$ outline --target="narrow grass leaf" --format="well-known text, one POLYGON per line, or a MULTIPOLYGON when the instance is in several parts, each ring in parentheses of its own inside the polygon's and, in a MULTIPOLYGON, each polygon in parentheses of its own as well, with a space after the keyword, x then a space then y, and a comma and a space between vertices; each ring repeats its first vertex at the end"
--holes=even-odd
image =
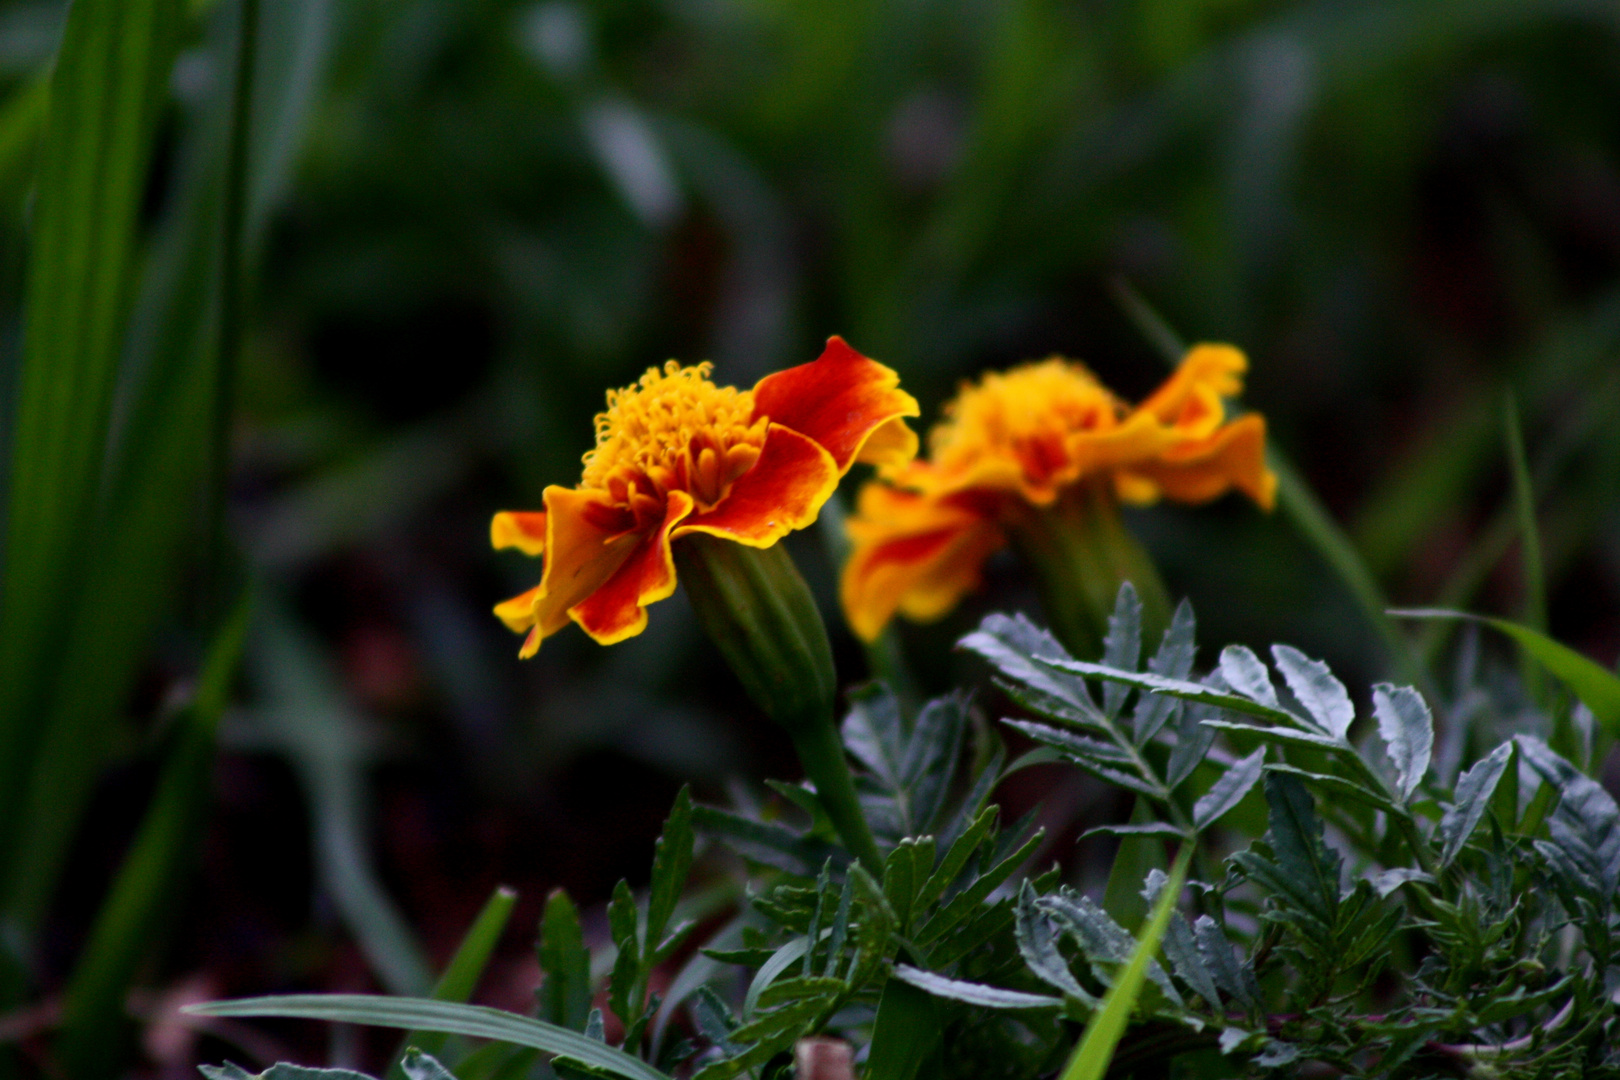
POLYGON ((402 998, 373 995, 309 994, 260 997, 187 1006, 183 1011, 193 1015, 229 1017, 272 1017, 309 1019, 413 1030, 434 1031, 502 1041, 555 1054, 563 1054, 627 1080, 668 1080, 667 1076, 639 1059, 586 1036, 549 1023, 494 1008, 416 998, 402 998))

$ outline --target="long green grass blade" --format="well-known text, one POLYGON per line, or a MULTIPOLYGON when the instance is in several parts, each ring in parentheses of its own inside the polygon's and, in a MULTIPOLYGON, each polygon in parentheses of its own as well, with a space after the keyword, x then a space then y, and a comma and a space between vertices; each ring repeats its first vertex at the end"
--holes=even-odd
MULTIPOLYGON (((465 1002, 472 996, 506 927, 517 899, 517 892, 502 885, 496 888, 470 927, 432 992, 431 997, 438 1001, 465 1002)), ((404 1037, 387 1074, 392 1080, 404 1080, 405 1074, 401 1064, 406 1049, 411 1046, 438 1057, 445 1042, 445 1034, 438 1032, 412 1031, 404 1037)))
POLYGON ((1149 965, 1154 959, 1184 884, 1194 847, 1186 843, 1181 849, 1128 962, 1093 1016, 1078 1047, 1062 1075, 1061 1080, 1102 1080, 1127 1025, 1138 996, 1145 982, 1149 965))
POLYGON ((244 595, 211 646, 195 697, 182 716, 180 731, 139 832, 100 911, 67 988, 56 1055, 65 1075, 76 1080, 92 1080, 117 1074, 126 1040, 125 996, 142 960, 150 954, 163 914, 196 847, 208 795, 217 724, 225 708, 245 641, 251 603, 244 595))
POLYGON ((372 995, 286 995, 210 1003, 186 1007, 185 1012, 205 1016, 302 1018, 413 1030, 435 1031, 498 1040, 570 1057, 627 1080, 668 1080, 667 1076, 641 1060, 584 1035, 541 1021, 493 1008, 415 998, 395 998, 372 995))
MULTIPOLYGON (((183 10, 182 0, 75 0, 69 10, 49 93, 24 302, 24 348, 11 450, 4 593, 0 597, 0 841, 9 857, 18 838, 19 803, 38 743, 50 733, 42 717, 61 665, 63 633, 74 611, 93 601, 83 590, 125 323, 134 289, 138 223, 156 119, 164 100, 183 10)), ((21 918, 19 928, 26 938, 31 919, 21 918)))

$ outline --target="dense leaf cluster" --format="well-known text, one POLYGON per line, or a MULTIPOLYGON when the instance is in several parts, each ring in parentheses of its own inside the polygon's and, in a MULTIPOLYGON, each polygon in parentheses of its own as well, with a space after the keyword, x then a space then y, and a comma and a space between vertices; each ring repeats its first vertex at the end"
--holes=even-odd
MULTIPOLYGON (((1112 1074, 1222 1076, 1273 1071, 1366 1077, 1620 1077, 1616 893, 1620 886, 1620 809, 1600 784, 1537 736, 1518 732, 1442 782, 1430 705, 1414 687, 1376 685, 1365 718, 1327 665, 1279 644, 1269 666, 1247 647, 1229 646, 1197 677, 1193 611, 1183 603, 1154 653, 1143 662, 1140 606, 1129 585, 1120 592, 1100 663, 1076 660, 1024 617, 991 616, 961 644, 987 661, 1022 715, 1001 722, 1036 746, 1010 763, 1001 737, 957 694, 910 712, 880 685, 854 691, 842 732, 866 815, 885 855, 879 872, 844 851, 813 788, 773 783, 777 803, 720 808, 679 796, 659 842, 645 897, 620 884, 607 910, 613 950, 592 960, 573 904, 559 892, 548 902, 542 926, 537 1020, 452 1005, 294 1002, 283 1015, 319 1015, 501 1038, 455 1060, 456 1080, 510 1080, 530 1076, 790 1077, 797 1040, 824 1031, 856 1042, 869 1080, 1052 1076, 1086 1024, 1134 995, 1131 1025, 1113 1056, 1112 1074), (1192 855, 1192 877, 1144 937, 1162 930, 1156 957, 1140 952, 1132 913, 1028 867, 1043 838, 1029 818, 1003 828, 992 796, 1001 780, 1027 764, 1064 760, 1139 799, 1132 823, 1098 828, 1157 858, 1172 844, 1192 855), (707 836, 736 852, 746 889, 689 887, 695 853, 707 836)), ((442 1066, 418 1052, 400 1060, 407 1080, 444 1080, 442 1066)), ((1152 905, 1173 878, 1154 868, 1136 885, 1152 905)))

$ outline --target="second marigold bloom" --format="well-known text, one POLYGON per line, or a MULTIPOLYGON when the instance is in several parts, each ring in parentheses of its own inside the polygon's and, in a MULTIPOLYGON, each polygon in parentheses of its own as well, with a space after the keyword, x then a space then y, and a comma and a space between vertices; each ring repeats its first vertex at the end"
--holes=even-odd
POLYGON ((544 639, 574 620, 596 641, 609 645, 635 635, 646 627, 646 606, 674 593, 676 574, 671 544, 686 534, 705 533, 752 548, 768 548, 789 532, 808 526, 856 459, 896 468, 915 454, 917 439, 901 418, 919 415, 915 399, 898 388, 898 375, 833 337, 818 360, 767 376, 749 391, 711 383, 708 363, 650 369, 636 385, 608 392, 608 409, 596 417, 596 445, 587 455, 579 486, 545 488, 543 512, 499 512, 491 523, 492 544, 545 557, 540 585, 495 607, 496 614, 513 630, 527 633, 520 656, 533 656, 544 639))
POLYGON ((1187 502, 1206 502, 1235 487, 1269 511, 1277 481, 1264 462, 1265 422, 1257 413, 1228 422, 1223 399, 1240 393, 1247 360, 1237 348, 1204 344, 1190 350, 1173 376, 1141 405, 1131 410, 1081 365, 1056 358, 985 376, 978 384, 965 386, 929 435, 930 458, 892 467, 861 490, 856 513, 846 523, 854 546, 842 580, 842 599, 851 628, 864 639, 874 639, 896 611, 919 621, 940 617, 978 583, 983 559, 1004 545, 1030 512, 1051 507, 1078 487, 1129 503, 1150 503, 1161 497, 1187 502))

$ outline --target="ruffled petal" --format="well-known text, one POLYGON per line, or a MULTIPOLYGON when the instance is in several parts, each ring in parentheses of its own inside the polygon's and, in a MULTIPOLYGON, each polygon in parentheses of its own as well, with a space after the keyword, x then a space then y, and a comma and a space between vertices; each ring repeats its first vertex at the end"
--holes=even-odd
POLYGON ((543 512, 499 512, 494 515, 491 524, 491 544, 497 550, 516 548, 530 556, 538 556, 543 553, 545 546, 547 514, 543 512))
MULTIPOLYGON (((856 352, 839 337, 833 336, 818 360, 766 376, 754 387, 755 416, 765 416, 816 441, 831 454, 841 477, 859 457, 873 436, 899 418, 921 414, 915 398, 898 388, 899 376, 895 371, 856 352)), ((906 449, 915 454, 915 436, 907 443, 890 428, 881 435, 875 451, 881 460, 892 461, 898 452, 906 449)))
POLYGON ((646 606, 671 595, 676 587, 676 575, 670 543, 672 530, 693 511, 695 502, 685 491, 675 490, 667 498, 663 520, 655 527, 640 534, 633 549, 610 577, 568 610, 568 615, 597 642, 604 645, 614 644, 641 633, 647 624, 646 606))
POLYGON ((1277 479, 1265 464, 1265 420, 1260 414, 1250 413, 1221 428, 1213 437, 1198 443, 1187 444, 1130 470, 1136 477, 1154 483, 1167 498, 1193 503, 1208 501, 1235 487, 1268 511, 1274 507, 1277 479))
POLYGON ((540 592, 540 587, 536 586, 517 596, 509 599, 495 606, 494 613, 509 629, 516 633, 523 633, 535 624, 535 617, 533 611, 534 603, 540 592))
POLYGON ((853 631, 864 640, 874 640, 897 610, 918 622, 939 618, 951 610, 965 593, 979 586, 983 559, 1007 542, 992 517, 965 503, 938 500, 873 482, 862 488, 856 515, 846 523, 854 548, 842 574, 840 593, 845 615, 853 631))
POLYGON ((550 486, 544 492, 547 521, 544 568, 531 614, 537 635, 525 642, 523 655, 532 655, 542 640, 569 624, 569 609, 587 597, 618 571, 640 541, 631 513, 611 502, 604 492, 550 486))
POLYGON ((1190 349, 1173 375, 1139 407, 1138 411, 1151 414, 1164 423, 1173 426, 1185 437, 1204 438, 1212 435, 1224 420, 1225 412, 1222 399, 1234 397, 1241 393, 1248 364, 1245 354, 1232 346, 1216 344, 1200 344, 1190 349))
POLYGON ((826 500, 836 488, 841 473, 830 453, 820 443, 794 429, 771 423, 758 458, 752 467, 734 482, 722 500, 713 509, 687 518, 674 532, 675 537, 691 532, 706 532, 754 548, 768 548, 784 535, 813 523, 826 500))

